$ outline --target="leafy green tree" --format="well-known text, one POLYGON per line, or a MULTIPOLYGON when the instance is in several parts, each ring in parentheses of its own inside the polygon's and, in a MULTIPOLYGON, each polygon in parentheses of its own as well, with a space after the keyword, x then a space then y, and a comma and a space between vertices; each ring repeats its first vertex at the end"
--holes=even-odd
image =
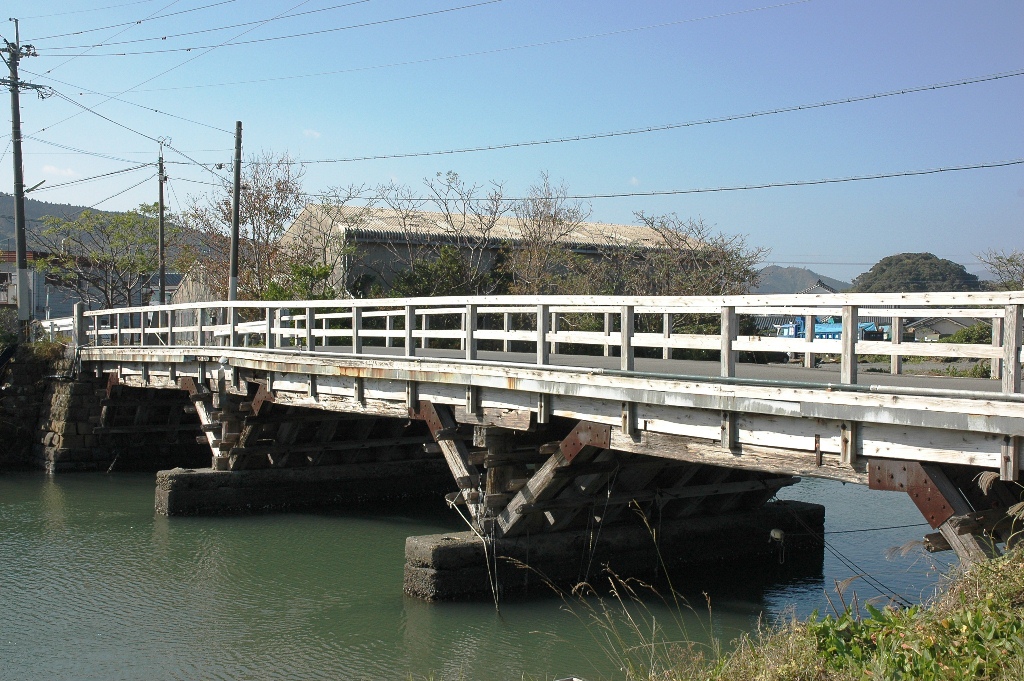
MULTIPOLYGON (((72 220, 49 216, 43 219, 42 225, 32 229, 32 238, 49 256, 36 261, 36 267, 46 274, 48 283, 78 296, 92 309, 103 309, 128 305, 139 300, 139 293, 158 266, 157 204, 144 204, 125 213, 104 213, 87 210, 72 220)), ((176 231, 172 224, 168 231, 168 241, 173 241, 176 231)))
POLYGON ((867 292, 871 293, 894 292, 960 291, 977 291, 982 288, 978 277, 967 272, 964 266, 949 260, 939 258, 931 253, 901 253, 883 258, 867 272, 854 278, 852 292, 867 292))

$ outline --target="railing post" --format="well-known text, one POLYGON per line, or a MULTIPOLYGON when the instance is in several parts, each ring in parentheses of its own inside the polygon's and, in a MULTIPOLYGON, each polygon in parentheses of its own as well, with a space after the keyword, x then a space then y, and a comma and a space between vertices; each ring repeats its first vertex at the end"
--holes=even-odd
MULTIPOLYGON (((993 347, 1001 347, 1003 340, 1003 318, 992 318, 992 338, 991 342, 993 347)), ((990 377, 993 379, 1000 379, 1002 376, 1002 358, 993 358, 990 362, 990 377)))
POLYGON ((274 349, 276 346, 276 340, 274 334, 275 310, 271 307, 266 308, 265 327, 265 347, 268 349, 274 349))
MULTIPOLYGON (((903 317, 892 317, 890 336, 891 343, 895 346, 894 349, 899 350, 902 343, 902 338, 904 330, 903 317)), ((895 354, 891 356, 891 374, 897 375, 902 373, 902 367, 903 359, 902 355, 895 354)))
POLYGON ((1003 393, 1021 393, 1021 365, 1022 325, 1022 306, 1017 304, 1005 306, 1003 325, 1003 346, 1002 389, 1003 393))
POLYGON ((167 319, 167 344, 169 348, 175 345, 174 338, 174 318, 175 310, 171 309, 166 311, 167 319))
POLYGON ((391 334, 395 328, 395 320, 394 315, 388 313, 385 318, 385 328, 386 332, 384 340, 384 347, 387 348, 392 346, 392 339, 391 334))
MULTIPOLYGON (((87 336, 85 323, 84 310, 84 303, 80 302, 76 302, 73 306, 73 342, 76 349, 83 347, 86 343, 87 336)), ((52 322, 50 327, 52 335, 52 322)))
POLYGON ((853 305, 846 305, 842 307, 841 354, 841 384, 857 384, 857 362, 856 345, 859 334, 859 324, 858 307, 853 305))
POLYGON ((721 325, 720 376, 725 377, 734 377, 736 366, 736 353, 733 349, 733 342, 737 336, 737 317, 735 307, 731 306, 721 307, 721 325))
POLYGON ((204 328, 205 308, 200 307, 196 309, 196 346, 204 346, 204 328))
POLYGON ((507 353, 511 351, 511 342, 508 337, 508 332, 509 334, 511 323, 511 313, 505 312, 503 315, 503 330, 505 334, 502 344, 503 351, 507 353))
MULTIPOLYGON (((805 315, 805 340, 810 343, 814 341, 816 330, 816 315, 805 315)), ((816 359, 814 352, 804 352, 804 368, 814 368, 816 359)))
MULTIPOLYGON (((560 330, 561 315, 557 312, 553 312, 551 315, 551 329, 552 333, 557 334, 560 330)), ((551 354, 558 354, 560 350, 560 343, 552 341, 550 345, 550 350, 551 354)))
MULTIPOLYGON (((305 332, 306 330, 306 350, 312 352, 316 349, 315 337, 313 333, 315 322, 315 309, 310 307, 306 309, 305 332)), ((391 318, 389 315, 388 319, 390 323, 391 318)))
POLYGON ((416 311, 415 307, 406 305, 404 310, 405 318, 405 327, 404 331, 405 339, 404 343, 405 347, 405 356, 410 357, 415 356, 416 352, 415 338, 413 334, 416 322, 416 311))
POLYGON ((550 320, 549 305, 537 305, 536 316, 537 338, 536 342, 537 364, 542 366, 548 364, 549 356, 549 347, 547 341, 550 320))
POLYGON ((237 336, 236 329, 238 321, 238 309, 232 304, 227 311, 227 317, 228 333, 226 339, 227 345, 234 348, 237 344, 237 336))
POLYGON ((140 346, 146 346, 146 331, 147 327, 146 322, 146 312, 140 312, 140 327, 139 325, 140 332, 140 346))
MULTIPOLYGON (((422 330, 425 332, 429 330, 430 326, 430 315, 424 314, 420 315, 422 319, 422 330)), ((421 340, 421 348, 426 349, 430 347, 430 342, 425 333, 421 340)), ((413 325, 415 329, 415 320, 416 316, 414 313, 413 321, 413 325)))
POLYGON ((611 356, 611 350, 610 338, 611 330, 611 313, 605 312, 604 314, 603 327, 605 339, 604 346, 604 356, 611 356))
POLYGON ((122 342, 122 314, 119 312, 115 314, 116 322, 116 332, 115 334, 116 346, 121 346, 122 342))
POLYGON ((362 339, 361 335, 362 325, 362 308, 357 306, 352 306, 352 352, 355 354, 361 354, 362 350, 362 339))
MULTIPOLYGON (((662 322, 663 326, 663 337, 667 340, 671 338, 673 319, 673 315, 670 313, 663 313, 663 318, 662 322)), ((664 360, 669 360, 672 356, 672 349, 667 344, 663 349, 662 355, 664 360)))
POLYGON ((478 322, 477 315, 477 305, 471 304, 467 304, 465 314, 465 333, 464 337, 465 345, 465 355, 467 360, 473 360, 477 359, 477 342, 475 336, 478 322))
POLYGON ((620 369, 624 371, 633 371, 635 362, 634 359, 634 350, 632 344, 632 338, 634 331, 635 322, 634 307, 630 305, 621 307, 620 318, 620 369))

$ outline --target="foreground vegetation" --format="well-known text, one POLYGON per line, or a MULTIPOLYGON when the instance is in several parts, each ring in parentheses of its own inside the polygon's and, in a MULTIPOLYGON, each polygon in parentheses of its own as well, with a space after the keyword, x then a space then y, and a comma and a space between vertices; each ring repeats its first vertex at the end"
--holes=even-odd
POLYGON ((601 643, 630 681, 674 681, 683 679, 757 681, 826 681, 876 679, 952 680, 969 679, 1024 679, 1024 550, 1018 548, 1000 558, 975 567, 952 580, 946 590, 929 604, 904 608, 848 607, 823 618, 815 615, 804 621, 793 619, 751 635, 742 635, 728 653, 717 643, 673 642, 664 625, 646 617, 629 585, 619 584, 615 594, 621 607, 589 607, 588 616, 601 643))

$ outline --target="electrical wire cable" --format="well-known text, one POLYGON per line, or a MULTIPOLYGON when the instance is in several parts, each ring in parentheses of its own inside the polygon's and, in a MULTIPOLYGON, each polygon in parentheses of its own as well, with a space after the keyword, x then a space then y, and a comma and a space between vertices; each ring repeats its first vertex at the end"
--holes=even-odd
MULTIPOLYGON (((143 42, 162 41, 175 38, 209 33, 243 27, 267 22, 255 21, 244 22, 216 27, 154 37, 123 41, 115 43, 105 42, 104 46, 113 46, 143 42)), ((323 12, 336 10, 367 3, 374 0, 353 0, 353 1, 333 6, 278 16, 274 21, 300 17, 323 12)), ((36 41, 59 37, 68 36, 103 29, 90 29, 86 31, 57 35, 33 39, 36 41)), ((78 49, 85 46, 60 46, 51 49, 78 49)), ((226 2, 233 2, 237 0, 226 0, 226 2)), ((169 14, 156 18, 173 15, 169 14)), ((226 4, 224 2, 215 4, 226 4)))
POLYGON ((21 17, 22 20, 26 19, 47 18, 72 15, 120 8, 145 4, 151 4, 158 0, 135 0, 134 2, 130 2, 100 7, 77 10, 73 10, 42 15, 37 15, 21 17))
MULTIPOLYGON (((130 30, 141 23, 144 19, 138 22, 130 22, 128 26, 115 33, 110 36, 102 43, 86 48, 84 52, 72 56, 66 60, 46 71, 47 74, 82 56, 85 56, 94 49, 104 46, 106 42, 130 30)), ((181 0, 171 0, 173 1, 158 10, 154 14, 158 13, 178 3, 181 0)), ((74 48, 78 50, 83 48, 74 48)))
POLYGON ((636 128, 575 135, 561 137, 439 150, 361 156, 329 159, 298 160, 294 163, 311 164, 343 163, 450 155, 501 150, 603 139, 665 131, 762 117, 786 113, 819 109, 846 104, 875 100, 909 94, 939 90, 1024 76, 1024 69, 1009 71, 964 79, 836 99, 702 119, 636 128))
POLYGON ((228 130, 220 127, 171 113, 115 96, 112 96, 43 74, 36 73, 28 70, 23 70, 24 73, 46 79, 79 90, 79 94, 87 93, 103 97, 107 97, 106 102, 111 100, 126 104, 152 112, 218 131, 234 135, 233 131, 228 130))
POLYGON ((154 174, 137 183, 102 200, 89 206, 90 210, 106 202, 123 194, 156 178, 157 174, 154 174))
POLYGON ((66 150, 71 153, 87 155, 110 160, 126 163, 136 163, 136 160, 122 158, 98 152, 94 152, 53 142, 29 135, 25 135, 24 139, 28 139, 37 142, 66 150))
MULTIPOLYGON (((238 46, 271 42, 315 36, 368 27, 383 25, 455 12, 501 3, 506 0, 483 0, 471 4, 391 18, 338 27, 322 29, 280 36, 275 36, 236 42, 232 39, 216 45, 201 45, 188 47, 116 53, 105 53, 91 56, 99 57, 104 56, 131 56, 188 52, 197 50, 214 49, 226 46, 238 46)), ((69 56, 56 53, 45 55, 50 57, 69 56)), ((62 47, 57 49, 79 49, 74 47, 62 47)), ((268 20, 259 25, 266 24, 268 20)))
POLYGON ((845 530, 827 531, 823 535, 844 534, 870 532, 909 528, 927 526, 929 526, 928 523, 921 522, 923 523, 916 523, 901 525, 880 527, 845 530))
POLYGON ((423 64, 479 56, 483 56, 539 47, 543 47, 592 39, 610 37, 647 30, 657 29, 756 12, 788 7, 813 1, 814 0, 794 0, 790 2, 724 13, 611 31, 514 46, 436 57, 328 71, 235 81, 137 90, 140 92, 157 92, 207 88, 217 88, 233 85, 255 84, 360 72, 381 69, 423 64))
POLYGON ((101 174, 41 187, 35 189, 33 193, 48 191, 55 189, 94 181, 114 176, 137 171, 144 168, 152 167, 153 163, 146 163, 133 167, 109 172, 101 174))
MULTIPOLYGON (((219 2, 192 8, 155 16, 152 15, 143 19, 118 23, 109 25, 53 35, 36 37, 29 39, 25 39, 29 42, 36 43, 40 41, 53 39, 61 37, 74 36, 94 32, 127 26, 137 26, 146 22, 190 13, 215 7, 226 4, 231 4, 239 0, 220 0, 219 2)), ((105 42, 105 46, 113 43, 105 42)))

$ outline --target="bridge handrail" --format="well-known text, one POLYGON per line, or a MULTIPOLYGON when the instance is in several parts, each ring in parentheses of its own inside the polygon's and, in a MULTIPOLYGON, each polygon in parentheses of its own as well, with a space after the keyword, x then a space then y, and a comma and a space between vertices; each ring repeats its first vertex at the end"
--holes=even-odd
POLYGON ((805 365, 813 365, 815 354, 839 354, 842 383, 857 383, 857 354, 890 356, 892 373, 900 373, 904 356, 980 358, 990 360, 992 377, 1001 377, 1003 392, 1020 393, 1023 291, 1010 292, 960 292, 763 295, 693 297, 583 296, 500 296, 290 301, 215 301, 86 311, 77 303, 75 317, 45 321, 49 333, 71 330, 77 345, 237 346, 294 347, 297 351, 325 347, 361 355, 363 347, 398 346, 410 357, 437 341, 457 344, 467 360, 474 360, 483 345, 506 352, 536 352, 536 365, 558 364, 551 356, 567 350, 578 355, 581 347, 599 347, 607 357, 617 348, 622 370, 633 371, 638 348, 661 349, 663 359, 671 358, 674 349, 719 351, 722 377, 735 376, 736 355, 743 350, 804 354, 805 365), (924 317, 967 317, 992 321, 992 344, 903 343, 904 319, 924 317), (783 315, 806 317, 804 337, 740 335, 739 318, 748 315, 783 315), (676 317, 699 314, 717 317, 717 333, 676 330, 676 317), (891 319, 890 340, 862 339, 858 324, 864 317, 891 319), (814 336, 815 320, 823 316, 842 317, 842 331, 837 339, 814 336))

